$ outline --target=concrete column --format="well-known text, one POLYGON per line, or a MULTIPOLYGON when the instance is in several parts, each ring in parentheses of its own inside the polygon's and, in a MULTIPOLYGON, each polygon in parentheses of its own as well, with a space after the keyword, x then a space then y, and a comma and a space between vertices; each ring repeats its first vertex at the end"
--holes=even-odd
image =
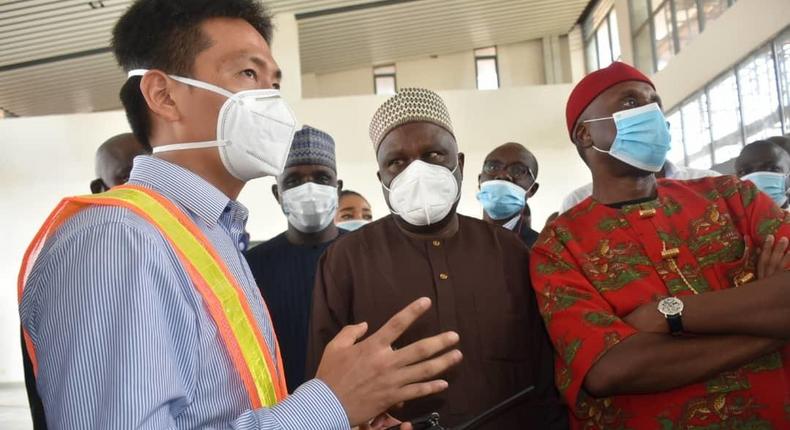
POLYGON ((581 27, 577 24, 568 35, 571 66, 571 82, 577 82, 583 78, 586 74, 585 57, 583 38, 581 27))
POLYGON ((545 74, 545 84, 554 84, 563 83, 562 57, 560 37, 556 35, 552 36, 542 38, 543 46, 543 50, 545 74))
POLYGON ((630 19, 629 0, 615 0, 614 8, 617 15, 617 22, 619 39, 622 55, 622 61, 628 64, 634 65, 634 58, 633 43, 630 19))
POLYGON ((281 87, 281 91, 285 99, 291 101, 295 101, 302 98, 302 83, 298 25, 293 13, 276 14, 273 19, 275 27, 272 50, 273 55, 283 72, 283 77, 281 87))

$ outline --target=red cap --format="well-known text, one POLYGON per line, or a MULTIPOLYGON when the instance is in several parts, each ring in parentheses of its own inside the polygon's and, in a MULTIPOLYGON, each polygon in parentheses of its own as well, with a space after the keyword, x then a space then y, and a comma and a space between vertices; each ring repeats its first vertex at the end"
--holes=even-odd
POLYGON ((655 86, 650 79, 634 67, 621 62, 615 62, 605 68, 601 69, 589 74, 578 83, 571 93, 566 106, 566 118, 569 135, 573 141, 573 134, 574 128, 578 119, 584 111, 599 95, 608 89, 620 83, 628 81, 639 81, 647 83, 655 89, 655 86))

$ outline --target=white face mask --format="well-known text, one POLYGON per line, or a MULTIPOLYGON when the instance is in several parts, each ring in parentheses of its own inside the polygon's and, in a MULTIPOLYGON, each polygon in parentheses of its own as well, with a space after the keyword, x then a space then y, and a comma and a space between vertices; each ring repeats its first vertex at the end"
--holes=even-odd
MULTIPOLYGON (((207 90, 224 96, 228 98, 221 108, 217 119, 216 140, 212 141, 181 143, 160 146, 153 149, 153 153, 171 151, 217 147, 224 166, 231 175, 244 182, 264 176, 277 176, 283 171, 296 128, 296 118, 286 102, 282 99, 278 90, 270 89, 262 89, 241 91, 235 94, 217 86, 197 80, 171 75, 172 79, 191 86, 207 90)), ((143 76, 148 70, 140 69, 129 71, 128 76, 143 76)))
POLYGON ((391 181, 389 188, 381 184, 389 193, 389 202, 393 213, 397 215, 410 224, 417 226, 423 226, 437 223, 446 217, 460 197, 459 185, 454 175, 458 165, 451 171, 445 167, 416 160, 411 163, 407 168, 391 181))
POLYGON ((304 233, 314 233, 322 230, 331 224, 337 212, 338 200, 338 191, 336 187, 308 182, 297 187, 289 189, 281 193, 282 210, 287 216, 289 223, 298 230, 304 233))

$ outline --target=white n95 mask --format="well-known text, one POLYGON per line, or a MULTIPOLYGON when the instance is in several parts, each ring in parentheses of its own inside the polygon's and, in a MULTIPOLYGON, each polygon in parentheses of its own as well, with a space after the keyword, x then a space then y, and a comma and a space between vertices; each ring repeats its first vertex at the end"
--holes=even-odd
POLYGON ((459 186, 454 174, 458 167, 458 163, 452 171, 445 167, 416 160, 411 163, 407 168, 391 181, 389 188, 381 184, 389 193, 389 201, 392 212, 411 225, 422 226, 433 224, 439 222, 449 214, 453 206, 460 196, 459 186))
POLYGON ((317 184, 313 182, 309 182, 282 192, 281 197, 282 209, 290 224, 302 233, 313 233, 321 231, 332 223, 336 214, 338 203, 338 188, 331 186, 317 184))
MULTIPOLYGON (((183 77, 170 75, 170 78, 182 83, 216 93, 227 97, 218 114, 215 141, 176 143, 153 148, 153 154, 170 151, 217 147, 224 167, 231 175, 244 182, 264 176, 277 176, 283 172, 296 128, 296 118, 286 102, 282 99, 278 90, 272 89, 247 90, 234 93, 209 83, 183 77)), ((149 70, 143 69, 129 71, 128 77, 142 76, 149 70)))

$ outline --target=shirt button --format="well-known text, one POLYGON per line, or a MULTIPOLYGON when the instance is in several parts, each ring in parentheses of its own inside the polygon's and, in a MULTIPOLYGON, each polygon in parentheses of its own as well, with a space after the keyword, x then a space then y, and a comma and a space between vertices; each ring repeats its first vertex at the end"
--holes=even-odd
POLYGON ((243 241, 238 243, 238 247, 239 251, 244 251, 246 248, 245 244, 243 241))
POLYGON ((432 243, 433 246, 435 247, 439 247, 441 246, 441 242, 438 240, 434 240, 432 243))
POLYGON ((439 276, 441 280, 447 280, 449 279, 449 275, 445 273, 441 273, 439 276))

